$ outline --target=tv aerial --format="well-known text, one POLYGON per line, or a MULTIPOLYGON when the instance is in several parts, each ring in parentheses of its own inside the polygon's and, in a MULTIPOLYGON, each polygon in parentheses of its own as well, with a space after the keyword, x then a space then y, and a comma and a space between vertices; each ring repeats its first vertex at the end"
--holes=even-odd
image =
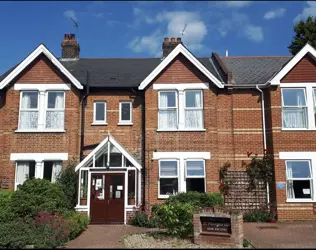
POLYGON ((185 30, 187 26, 187 25, 186 23, 182 31, 180 31, 180 34, 183 36, 185 34, 185 30))
POLYGON ((78 29, 79 25, 71 16, 70 18, 74 24, 74 26, 76 30, 76 35, 78 41, 78 29))

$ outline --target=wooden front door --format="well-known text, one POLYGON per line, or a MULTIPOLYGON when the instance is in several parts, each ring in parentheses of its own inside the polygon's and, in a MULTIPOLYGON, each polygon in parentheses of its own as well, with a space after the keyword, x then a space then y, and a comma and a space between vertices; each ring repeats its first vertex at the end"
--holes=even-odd
POLYGON ((90 218, 91 224, 115 223, 119 224, 124 222, 124 204, 125 196, 124 198, 125 186, 125 177, 123 173, 91 173, 91 183, 90 218))

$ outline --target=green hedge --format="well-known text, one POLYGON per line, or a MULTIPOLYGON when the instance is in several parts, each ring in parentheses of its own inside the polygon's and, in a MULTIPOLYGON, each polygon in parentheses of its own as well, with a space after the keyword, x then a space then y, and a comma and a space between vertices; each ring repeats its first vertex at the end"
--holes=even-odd
POLYGON ((69 224, 70 230, 69 238, 70 240, 76 238, 82 232, 86 229, 89 223, 89 217, 86 215, 82 214, 78 212, 72 211, 67 211, 64 215, 69 224))
POLYGON ((0 223, 13 219, 14 215, 11 209, 11 201, 13 193, 13 191, 9 191, 5 190, 4 191, 0 191, 0 223))

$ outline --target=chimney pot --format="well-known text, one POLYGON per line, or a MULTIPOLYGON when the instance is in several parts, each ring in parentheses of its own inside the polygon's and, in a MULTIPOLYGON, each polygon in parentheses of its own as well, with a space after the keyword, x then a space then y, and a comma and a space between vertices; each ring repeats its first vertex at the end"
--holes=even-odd
POLYGON ((181 37, 178 37, 177 39, 177 43, 181 43, 181 37))
POLYGON ((174 43, 175 42, 175 38, 173 37, 171 37, 171 42, 174 43))
POLYGON ((169 42, 169 38, 167 37, 164 38, 164 43, 168 43, 169 42))

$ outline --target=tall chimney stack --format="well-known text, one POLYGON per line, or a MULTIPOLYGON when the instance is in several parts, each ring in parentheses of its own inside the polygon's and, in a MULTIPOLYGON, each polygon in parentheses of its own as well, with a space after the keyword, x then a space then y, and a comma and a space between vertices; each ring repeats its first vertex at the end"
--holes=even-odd
POLYGON ((80 49, 80 47, 76 39, 75 34, 65 34, 64 37, 64 39, 61 44, 62 50, 62 58, 65 59, 79 59, 80 49))
POLYGON ((170 52, 180 43, 183 44, 180 37, 179 36, 176 40, 176 38, 172 37, 169 39, 168 37, 164 38, 164 42, 162 44, 163 58, 167 57, 170 52))

